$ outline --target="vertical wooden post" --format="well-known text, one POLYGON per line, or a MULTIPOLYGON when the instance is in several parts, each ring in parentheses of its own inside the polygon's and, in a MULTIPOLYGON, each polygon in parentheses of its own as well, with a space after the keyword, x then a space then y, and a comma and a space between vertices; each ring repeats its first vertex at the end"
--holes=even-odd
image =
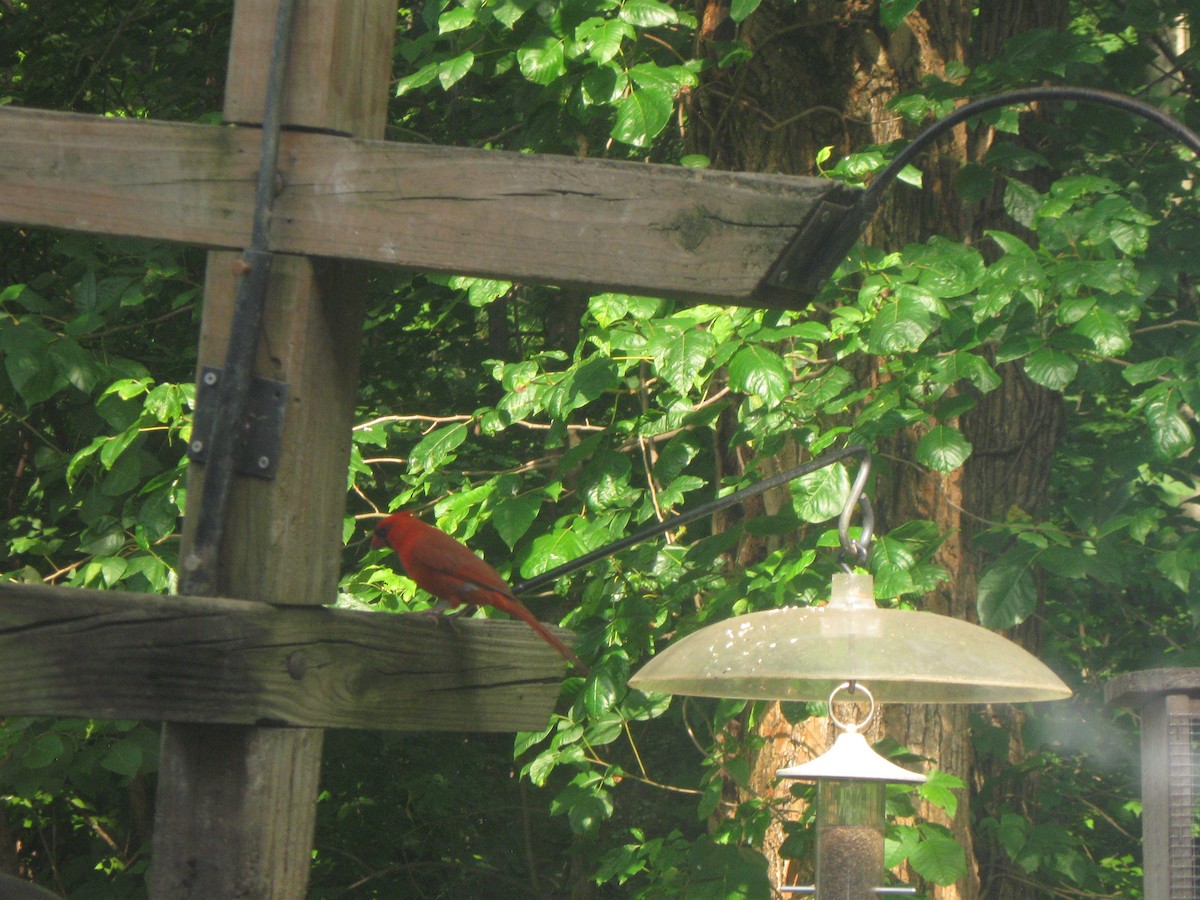
MULTIPOLYGON (((362 272, 349 264, 280 256, 274 262, 257 374, 289 383, 289 393, 277 474, 273 482, 240 477, 235 485, 221 553, 219 591, 226 596, 276 603, 329 603, 336 595, 347 467, 361 337, 362 272)), ((321 731, 167 723, 164 727, 150 886, 151 897, 164 899, 303 898, 307 886, 322 740, 321 731)), ((283 124, 372 138, 383 135, 397 6, 380 0, 301 0, 297 6, 283 124)), ((226 118, 241 123, 260 121, 276 6, 274 0, 237 0, 226 99, 226 118)), ((235 288, 235 253, 211 253, 208 260, 199 365, 222 366, 235 288)), ((203 466, 192 466, 188 496, 199 497, 203 466)), ((287 666, 287 648, 280 648, 279 666, 287 666)), ((280 159, 281 174, 286 181, 286 159, 280 159)), ((191 538, 185 525, 184 553, 191 538)))

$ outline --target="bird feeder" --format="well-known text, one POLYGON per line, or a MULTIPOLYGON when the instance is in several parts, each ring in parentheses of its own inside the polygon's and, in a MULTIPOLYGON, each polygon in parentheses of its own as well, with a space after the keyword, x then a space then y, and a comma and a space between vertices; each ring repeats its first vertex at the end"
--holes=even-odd
MULTIPOLYGON (((679 640, 650 660, 630 681, 630 685, 646 692, 743 699, 823 701, 852 686, 848 700, 868 699, 872 716, 875 702, 931 703, 979 703, 1054 700, 1070 696, 1070 689, 1044 664, 1019 646, 979 626, 935 613, 877 607, 871 575, 853 571, 846 559, 860 565, 867 563, 874 517, 864 493, 870 458, 865 454, 837 525, 846 572, 833 575, 830 603, 813 607, 787 607, 755 612, 710 625, 679 640), (849 522, 856 507, 864 513, 859 537, 850 538, 849 522)), ((834 720, 843 730, 830 753, 802 766, 780 770, 780 777, 815 779, 818 783, 817 885, 795 891, 838 900, 907 891, 882 887, 883 798, 886 782, 920 783, 924 778, 892 765, 873 752, 860 732, 863 722, 852 727, 834 720)))
MULTIPOLYGON (((886 784, 893 783, 916 785, 927 782, 925 776, 897 766, 874 751, 861 732, 872 720, 875 710, 874 698, 864 686, 843 682, 829 696, 829 718, 841 731, 830 750, 807 763, 777 770, 778 778, 817 782, 815 876, 823 896, 858 898, 884 894, 912 894, 914 889, 883 887, 886 784), (855 723, 843 721, 834 712, 834 699, 844 690, 850 691, 852 700, 864 695, 870 705, 866 717, 855 723)), ((787 894, 816 894, 816 887, 787 887, 780 889, 787 894)))

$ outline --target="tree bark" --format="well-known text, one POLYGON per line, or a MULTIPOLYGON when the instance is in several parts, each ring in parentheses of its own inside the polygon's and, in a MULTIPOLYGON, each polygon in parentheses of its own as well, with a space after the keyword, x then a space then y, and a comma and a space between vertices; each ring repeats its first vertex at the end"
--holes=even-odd
MULTIPOLYGON (((739 38, 754 50, 753 59, 734 69, 716 69, 695 96, 691 150, 707 154, 717 167, 815 175, 815 160, 822 147, 833 147, 833 157, 913 135, 917 132, 884 106, 894 96, 917 87, 926 75, 944 76, 947 62, 971 63, 997 55, 1011 35, 1036 27, 1061 27, 1067 5, 1062 1, 985 0, 977 5, 960 0, 924 0, 897 31, 888 33, 878 25, 878 5, 868 0, 812 0, 795 4, 767 0, 740 28, 739 38)), ((948 536, 934 557, 951 578, 923 600, 923 609, 963 618, 974 618, 977 574, 982 563, 971 541, 983 522, 1002 517, 1009 507, 1034 508, 1043 500, 1062 419, 1057 396, 1030 383, 1016 367, 1001 367, 1002 386, 987 396, 959 423, 976 450, 963 468, 943 476, 913 465, 917 440, 929 425, 917 425, 878 451, 899 463, 879 470, 876 501, 883 527, 916 518, 933 519, 948 536)), ((1000 198, 969 210, 957 199, 953 179, 963 164, 984 154, 993 134, 959 127, 917 162, 924 175, 921 191, 900 184, 890 191, 865 240, 890 250, 935 234, 968 241, 993 225, 1000 198)), ((882 732, 971 784, 973 767, 966 706, 911 706, 885 709, 882 732)), ((774 780, 774 771, 825 751, 832 735, 826 720, 812 720, 794 729, 775 708, 761 716, 758 733, 764 740, 746 796, 776 797, 793 816, 796 804, 774 780)), ((974 900, 981 895, 968 796, 963 796, 952 822, 935 808, 920 808, 918 814, 949 826, 967 852, 969 871, 956 885, 923 887, 938 900, 974 900)), ((806 863, 780 858, 781 827, 769 833, 764 847, 776 885, 798 883, 806 863)), ((720 20, 719 0, 701 0, 698 11, 701 22, 720 20)), ((875 361, 864 358, 858 366, 864 385, 877 378, 875 361)), ((1016 726, 1010 710, 991 710, 995 722, 1016 726)), ((989 872, 995 869, 999 847, 983 847, 989 872)), ((912 873, 902 873, 910 883, 920 884, 912 873)))

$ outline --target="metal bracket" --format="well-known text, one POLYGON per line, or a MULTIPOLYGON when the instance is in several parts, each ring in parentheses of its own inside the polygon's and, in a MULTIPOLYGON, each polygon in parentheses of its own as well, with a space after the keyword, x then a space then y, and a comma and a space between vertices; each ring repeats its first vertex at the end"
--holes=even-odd
POLYGON ((811 297, 815 295, 853 247, 868 221, 858 201, 862 198, 863 190, 847 188, 842 191, 829 194, 817 203, 805 222, 775 263, 765 279, 765 287, 784 289, 811 297))
MULTIPOLYGON (((253 376, 245 415, 240 427, 241 434, 221 437, 237 439, 234 468, 239 474, 272 480, 276 473, 284 416, 288 394, 287 382, 253 376)), ((188 448, 189 460, 205 463, 214 438, 213 427, 220 394, 218 386, 224 370, 212 367, 203 367, 197 388, 196 404, 191 439, 188 448)))

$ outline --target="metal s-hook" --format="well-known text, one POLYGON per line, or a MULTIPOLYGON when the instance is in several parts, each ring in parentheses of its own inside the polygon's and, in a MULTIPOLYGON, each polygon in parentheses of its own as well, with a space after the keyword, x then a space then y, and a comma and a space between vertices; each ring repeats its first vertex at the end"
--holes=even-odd
POLYGON ((870 451, 860 445, 853 448, 860 457, 860 464, 849 493, 838 520, 838 535, 842 551, 840 561, 845 572, 851 572, 853 565, 865 566, 869 557, 870 545, 874 530, 874 511, 869 499, 864 492, 870 474, 871 458, 870 451), (860 507, 862 517, 860 534, 857 539, 851 538, 849 532, 851 520, 855 507, 860 507))

